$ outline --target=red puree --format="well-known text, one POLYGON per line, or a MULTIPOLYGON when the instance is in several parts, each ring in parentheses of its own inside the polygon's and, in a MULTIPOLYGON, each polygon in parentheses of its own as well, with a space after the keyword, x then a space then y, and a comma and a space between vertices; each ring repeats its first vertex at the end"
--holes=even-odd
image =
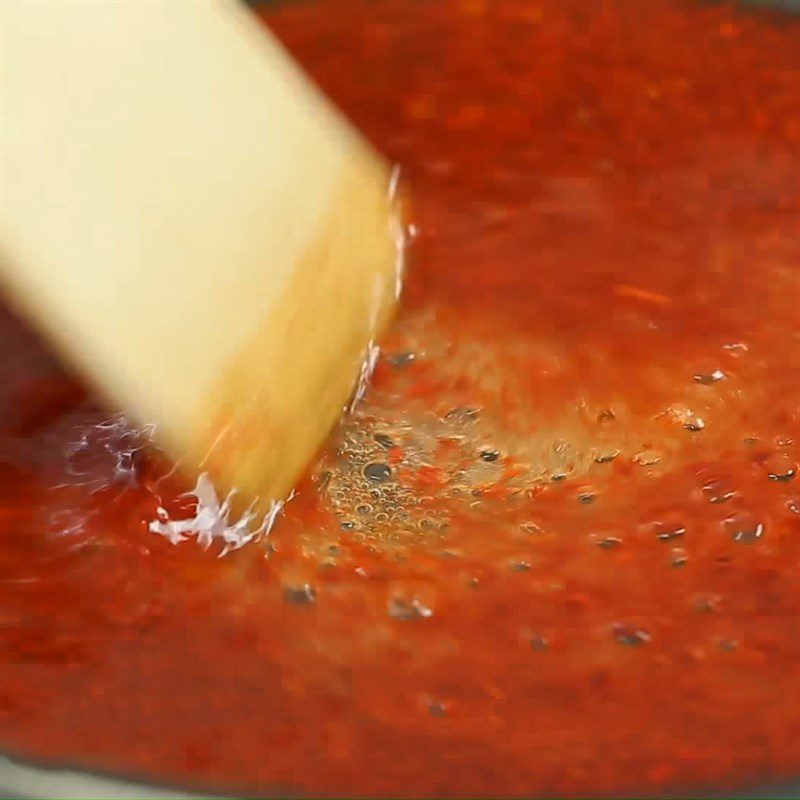
POLYGON ((220 559, 189 541, 176 546, 147 530, 160 502, 178 515, 182 487, 122 422, 108 423, 9 316, 0 319, 0 743, 10 752, 164 780, 254 792, 279 787, 315 794, 467 795, 645 793, 713 783, 726 786, 797 775, 800 755, 800 480, 797 473, 800 399, 800 24, 794 20, 679 2, 338 2, 284 7, 268 18, 280 36, 389 157, 401 163, 414 193, 418 231, 404 310, 387 339, 368 399, 337 431, 268 539, 220 559))

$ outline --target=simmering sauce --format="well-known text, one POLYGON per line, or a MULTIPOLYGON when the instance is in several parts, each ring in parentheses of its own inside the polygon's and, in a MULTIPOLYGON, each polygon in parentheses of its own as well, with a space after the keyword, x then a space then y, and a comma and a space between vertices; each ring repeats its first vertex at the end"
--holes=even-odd
POLYGON ((175 545, 149 529, 163 507, 173 519, 192 514, 191 497, 142 434, 103 413, 6 311, 0 320, 0 745, 19 755, 199 786, 264 793, 272 788, 315 794, 452 795, 645 793, 793 777, 800 758, 800 446, 800 23, 789 18, 685 2, 341 1, 283 6, 264 16, 323 86, 403 171, 414 197, 412 263, 403 310, 384 343, 368 396, 335 432, 268 537, 220 558, 191 539, 175 545))

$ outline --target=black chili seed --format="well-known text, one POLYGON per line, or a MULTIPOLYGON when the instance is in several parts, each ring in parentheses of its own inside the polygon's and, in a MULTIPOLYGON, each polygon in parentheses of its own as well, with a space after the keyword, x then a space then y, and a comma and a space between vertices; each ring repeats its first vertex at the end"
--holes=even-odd
POLYGON ((559 482, 565 480, 568 476, 564 473, 557 473, 551 476, 551 480, 554 482, 559 482))
POLYGON ((617 417, 613 409, 608 408, 604 409, 599 413, 597 418, 598 422, 605 422, 614 420, 617 417))
POLYGON ((389 479, 391 475, 391 468, 386 464, 379 462, 373 462, 368 464, 364 468, 364 474, 367 479, 376 482, 383 482, 389 479))
POLYGON ((316 589, 308 583, 302 585, 285 587, 283 591, 283 598, 285 602, 296 605, 309 605, 314 603, 316 599, 316 589))
POLYGON ((593 503, 597 496, 593 493, 588 493, 583 493, 578 496, 578 501, 582 504, 587 505, 593 503))
POLYGON ((380 433, 376 433, 373 438, 380 446, 387 450, 392 448, 396 446, 394 441, 391 437, 386 434, 380 433))
POLYGON ((684 424, 684 428, 689 431, 694 432, 699 432, 705 428, 705 423, 703 419, 698 417, 684 424))
POLYGON ((355 522, 350 520, 345 520, 340 523, 340 528, 346 531, 353 530, 356 526, 355 522))
POLYGON ((493 450, 482 450, 479 454, 480 459, 486 462, 493 462, 497 461, 500 455, 499 451, 493 450))

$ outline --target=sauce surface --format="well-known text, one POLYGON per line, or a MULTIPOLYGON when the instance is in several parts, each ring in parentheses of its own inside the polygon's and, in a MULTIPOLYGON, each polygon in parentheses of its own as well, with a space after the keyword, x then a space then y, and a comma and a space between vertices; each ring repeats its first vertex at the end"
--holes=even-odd
POLYGON ((175 519, 192 511, 182 485, 139 433, 102 413, 6 311, 0 314, 0 745, 13 753, 193 785, 263 793, 274 787, 312 794, 463 795, 647 793, 797 776, 800 757, 800 447, 800 24, 795 20, 683 2, 338 1, 334 4, 284 6, 264 17, 328 92, 402 169, 415 194, 413 262, 402 313, 384 343, 369 394, 333 436, 268 538, 220 558, 189 540, 175 546, 148 530, 161 505, 175 519))

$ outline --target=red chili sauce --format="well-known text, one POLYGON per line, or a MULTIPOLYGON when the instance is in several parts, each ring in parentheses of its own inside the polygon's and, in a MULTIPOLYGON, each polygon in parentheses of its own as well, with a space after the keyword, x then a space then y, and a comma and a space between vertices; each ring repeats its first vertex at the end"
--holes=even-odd
POLYGON ((180 481, 123 421, 109 421, 8 314, 0 321, 0 746, 16 754, 230 791, 379 795, 638 794, 792 777, 800 771, 800 478, 800 25, 797 20, 682 2, 339 1, 284 6, 265 18, 325 88, 390 158, 401 164, 414 198, 413 265, 400 315, 386 339, 370 393, 333 436, 267 539, 220 558, 189 540, 176 546, 148 530, 160 504, 177 514, 190 511, 180 481))

